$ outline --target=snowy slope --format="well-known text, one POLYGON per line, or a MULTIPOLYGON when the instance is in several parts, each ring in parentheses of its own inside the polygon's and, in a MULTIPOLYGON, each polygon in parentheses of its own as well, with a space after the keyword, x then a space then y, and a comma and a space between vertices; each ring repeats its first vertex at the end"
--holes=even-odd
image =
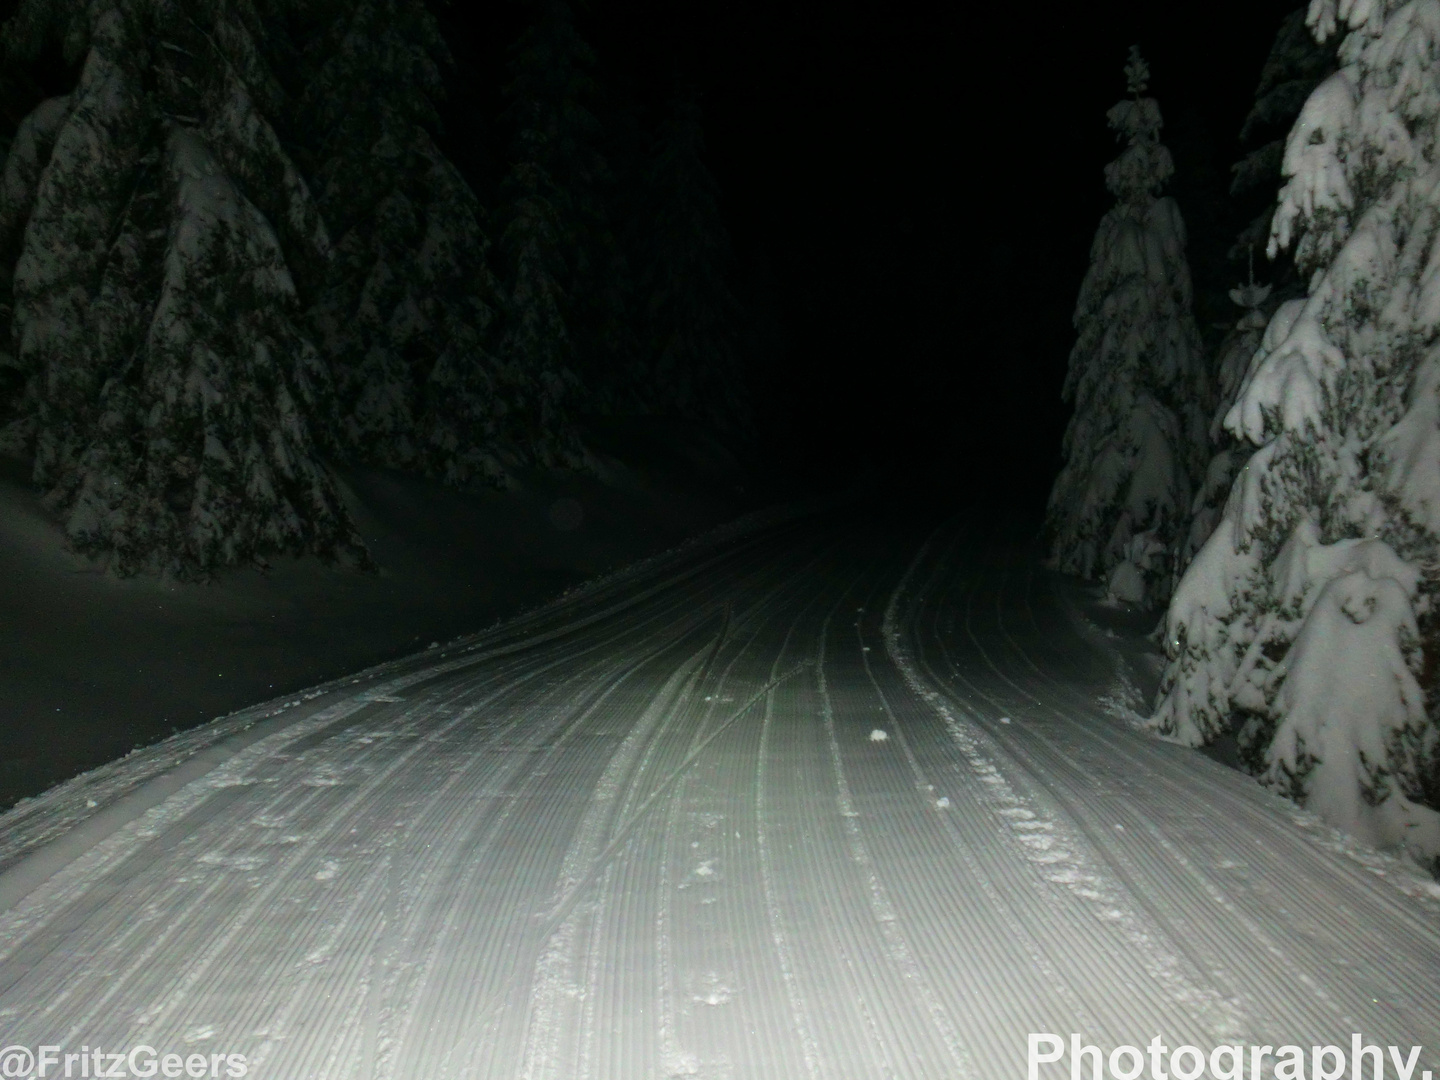
MULTIPOLYGON (((121 580, 66 552, 63 532, 12 464, 0 460, 0 734, 7 747, 0 759, 0 808, 142 745, 245 706, 491 625, 610 569, 663 550, 740 513, 741 501, 704 477, 680 475, 661 483, 610 457, 595 459, 607 476, 533 477, 522 490, 462 492, 401 473, 357 470, 345 475, 345 500, 382 572, 377 575, 330 569, 313 559, 276 559, 269 570, 226 570, 210 584, 186 584, 143 577, 121 580)), ((625 455, 637 467, 676 451, 673 438, 625 455)))
MULTIPOLYGON (((1246 777, 1127 727, 1096 704, 1115 668, 1080 636, 1022 544, 961 520, 932 536, 851 524, 838 512, 676 558, 477 638, 333 684, 275 714, 231 717, 228 738, 169 775, 157 746, 94 776, 92 817, 0 872, 0 1033, 8 1043, 244 1056, 250 1076, 1022 1078, 1029 1032, 1079 1032, 1094 1045, 1177 1043, 1348 1044, 1354 1030, 1376 1044, 1420 1045, 1425 1069, 1440 1061, 1440 896, 1401 863, 1357 852, 1246 777)), ((42 829, 80 795, 62 788, 0 819, 0 833, 42 829)))

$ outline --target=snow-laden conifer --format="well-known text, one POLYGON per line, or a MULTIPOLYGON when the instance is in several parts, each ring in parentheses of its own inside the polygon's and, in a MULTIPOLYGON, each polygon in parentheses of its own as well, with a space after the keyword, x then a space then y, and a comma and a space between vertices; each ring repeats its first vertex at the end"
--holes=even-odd
POLYGON ((1282 304, 1269 323, 1225 426, 1255 447, 1229 495, 1223 519, 1189 568, 1170 607, 1166 626, 1170 659, 1154 724, 1161 732, 1198 744, 1236 724, 1243 755, 1268 784, 1304 802, 1335 824, 1377 844, 1402 845, 1425 859, 1440 855, 1434 687, 1420 684, 1425 653, 1435 651, 1433 602, 1440 555, 1440 121, 1440 0, 1314 0, 1308 23, 1322 42, 1343 28, 1339 69, 1311 92, 1287 141, 1283 165, 1286 179, 1271 232, 1271 251, 1293 246, 1296 265, 1309 279, 1308 295, 1282 304))
MULTIPOLYGON (((1233 167, 1231 196, 1247 205, 1261 204, 1238 236, 1230 256, 1236 259, 1248 259, 1253 251, 1265 252, 1281 183, 1281 168, 1286 138, 1306 99, 1316 86, 1335 69, 1334 45, 1318 43, 1306 24, 1307 4, 1284 16, 1262 68, 1253 103, 1239 134, 1245 153, 1233 167)), ((1278 285, 1274 304, 1303 292, 1303 282, 1296 282, 1287 252, 1278 252, 1266 276, 1278 285)))
POLYGON ((1281 184, 1281 164, 1286 136, 1311 90, 1335 68, 1333 45, 1318 43, 1305 25, 1306 7, 1302 6, 1283 18, 1262 69, 1253 104, 1243 124, 1239 139, 1246 152, 1233 167, 1232 197, 1253 214, 1230 251, 1231 260, 1243 260, 1248 268, 1248 283, 1231 290, 1230 297, 1244 311, 1219 344, 1214 373, 1218 394, 1209 432, 1212 455, 1191 507, 1189 521, 1175 555, 1176 578, 1182 574, 1216 525, 1236 473, 1250 453, 1224 427, 1224 419, 1239 393, 1240 385, 1269 318, 1279 304, 1305 292, 1287 251, 1279 251, 1262 270, 1269 283, 1261 285, 1255 281, 1255 254, 1264 254, 1281 184))
POLYGON ((1186 530, 1181 536, 1175 564, 1175 577, 1179 578, 1216 527, 1236 473, 1249 454, 1224 428, 1223 421, 1238 395, 1251 360, 1260 344, 1267 321, 1265 309, 1273 287, 1255 282, 1253 253, 1249 260, 1249 281, 1230 290, 1230 298, 1243 312, 1220 343, 1214 379, 1218 402, 1208 430, 1208 442, 1214 450, 1192 501, 1186 530))
POLYGON ((1138 603, 1152 603, 1165 595, 1169 566, 1164 554, 1182 526, 1204 459, 1208 396, 1198 333, 1191 312, 1191 281, 1185 257, 1185 229, 1176 203, 1159 193, 1173 172, 1172 157, 1160 141, 1161 117, 1157 101, 1145 95, 1149 69, 1133 48, 1126 72, 1130 97, 1113 106, 1107 117, 1125 149, 1105 170, 1107 186, 1117 201, 1099 224, 1075 313, 1077 336, 1063 393, 1075 411, 1064 438, 1065 463, 1050 496, 1047 520, 1053 566, 1089 578, 1108 576, 1113 595, 1138 603))
POLYGON ((729 283, 731 248, 720 210, 718 186, 705 161, 702 116, 697 93, 689 88, 678 93, 656 139, 646 179, 639 247, 643 261, 639 281, 645 307, 646 346, 638 379, 641 399, 651 411, 687 416, 738 434, 747 430, 751 420, 744 382, 741 311, 729 283))
POLYGON ((260 21, 248 3, 25 0, 4 30, 6 47, 18 53, 56 35, 81 64, 78 84, 68 98, 44 103, 26 120, 28 149, 10 156, 0 194, 1 247, 16 253, 11 282, 13 352, 27 388, 5 435, 9 448, 33 455, 34 473, 78 549, 111 556, 120 573, 151 565, 202 572, 280 551, 360 555, 363 550, 316 448, 313 432, 330 401, 327 370, 298 327, 299 305, 292 270, 318 267, 328 247, 326 233, 304 182, 267 119, 282 103, 266 61, 260 21))
MULTIPOLYGON (((21 121, 8 147, 0 177, 0 335, 0 416, 0 426, 14 422, 24 373, 14 355, 11 338, 14 270, 24 242, 25 230, 39 185, 40 172, 48 160, 58 131, 69 115, 70 99, 65 96, 44 101, 21 121)), ((20 441, 12 436, 9 453, 21 450, 20 441)), ((21 434, 18 425, 14 435, 21 434)))
POLYGON ((510 167, 501 187, 504 226, 500 236, 503 296, 499 359, 516 392, 512 393, 505 425, 513 437, 535 447, 543 464, 578 464, 581 455, 571 416, 581 389, 577 373, 584 347, 582 305, 587 285, 595 284, 600 212, 597 201, 606 166, 599 148, 600 126, 591 110, 593 53, 578 31, 570 5, 563 0, 532 0, 532 20, 513 51, 510 80, 505 89, 507 118, 513 130, 510 167))
POLYGON ((335 248, 330 272, 312 310, 322 347, 336 374, 344 444, 350 456, 391 466, 420 469, 459 483, 477 476, 500 480, 507 453, 499 438, 504 392, 485 347, 495 290, 486 262, 489 246, 479 202, 468 184, 435 143, 442 72, 450 57, 435 20, 421 0, 335 1, 311 6, 323 28, 305 48, 308 74, 300 102, 299 134, 335 248))

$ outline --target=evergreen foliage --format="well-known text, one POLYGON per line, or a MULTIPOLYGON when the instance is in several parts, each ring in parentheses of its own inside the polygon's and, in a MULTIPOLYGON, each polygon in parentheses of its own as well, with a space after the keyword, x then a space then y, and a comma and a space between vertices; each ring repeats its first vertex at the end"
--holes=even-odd
POLYGON ((1283 18, 1262 69, 1253 104, 1239 135, 1246 154, 1233 167, 1231 197, 1252 212, 1251 220, 1240 231, 1230 253, 1231 260, 1244 259, 1249 269, 1248 283, 1231 290, 1230 297, 1245 312, 1218 343, 1216 373, 1218 401, 1209 429, 1213 454, 1190 510, 1189 525, 1175 554, 1175 577, 1177 581, 1214 528, 1238 469, 1249 456, 1243 445, 1224 429, 1224 418, 1234 403, 1269 317, 1281 302, 1304 293, 1304 284, 1298 277, 1288 251, 1275 252, 1267 271, 1271 284, 1256 284, 1253 261, 1257 250, 1264 253, 1281 183, 1281 161, 1287 134, 1311 90, 1335 68, 1334 47, 1318 43, 1305 25, 1306 7, 1301 7, 1283 18))
POLYGON ((331 394, 326 367, 303 334, 293 270, 319 266, 328 253, 328 236, 306 185, 268 119, 283 108, 283 96, 268 65, 261 19, 252 5, 179 0, 73 2, 25 0, 3 34, 12 57, 57 36, 83 67, 69 98, 44 103, 26 121, 27 150, 9 156, 0 193, 0 251, 14 252, 11 333, 25 391, 4 437, 9 449, 33 455, 34 474, 78 549, 108 555, 120 573, 150 566, 201 573, 283 551, 365 557, 317 449, 316 437, 327 428, 331 394))
POLYGON ((1117 596, 1141 604, 1166 594, 1168 565, 1163 557, 1182 525, 1203 461, 1209 393, 1202 364, 1200 339, 1191 312, 1191 283, 1184 252, 1185 230, 1174 200, 1159 194, 1174 168, 1160 137, 1161 115, 1155 99, 1144 96, 1149 70, 1133 48, 1126 72, 1130 96, 1108 111, 1109 124, 1126 147, 1106 169, 1106 183, 1117 202, 1099 224, 1075 313, 1077 336, 1063 393, 1075 411, 1064 438, 1065 463, 1050 496, 1047 519, 1053 566, 1086 578, 1106 576, 1117 596))
POLYGON ((0 33, 10 63, 0 84, 24 83, 22 64, 57 46, 80 73, 72 92, 40 103, 14 124, 0 178, 0 452, 25 459, 76 548, 105 558, 119 574, 151 569, 198 575, 288 552, 368 562, 322 457, 419 471, 455 484, 513 482, 522 466, 577 467, 586 461, 577 425, 582 412, 672 412, 738 431, 747 423, 739 374, 742 328, 726 279, 728 250, 714 182, 703 163, 698 106, 684 102, 664 126, 650 167, 636 167, 626 190, 643 222, 643 284, 616 236, 619 187, 607 164, 590 52, 566 0, 531 0, 529 25, 512 52, 503 119, 512 132, 493 276, 486 215, 474 190, 440 148, 439 104, 450 56, 426 0, 24 0, 0 33))
POLYGON ((1403 846, 1426 860, 1440 855, 1434 689, 1419 682, 1435 646, 1433 598, 1440 563, 1440 396, 1440 242, 1440 0, 1315 1, 1307 22, 1321 42, 1343 29, 1338 69, 1311 92, 1287 141, 1282 165, 1286 181, 1271 230, 1270 251, 1292 247, 1297 268, 1309 281, 1307 295, 1282 304, 1271 319, 1224 426, 1254 448, 1226 503, 1224 517, 1185 574, 1167 615, 1168 666, 1154 723, 1164 733, 1197 745, 1235 727, 1247 762, 1270 784, 1372 843, 1403 846))
POLYGON ((334 260, 311 311, 319 342, 336 370, 343 447, 354 458, 393 467, 421 470, 459 484, 477 477, 500 482, 516 452, 503 444, 504 401, 514 390, 500 375, 487 347, 496 290, 487 265, 489 242, 477 196, 435 143, 442 73, 450 58, 433 16, 420 0, 333 0, 319 9, 323 29, 306 47, 308 76, 299 104, 298 134, 334 244, 334 260))
POLYGON ((705 162, 702 117, 698 94, 691 88, 678 94, 657 138, 645 182, 640 288, 645 300, 645 348, 638 379, 638 397, 649 410, 701 420, 722 431, 745 434, 752 423, 744 388, 742 311, 729 285, 730 243, 720 212, 718 187, 705 162))
MULTIPOLYGON (((1301 6, 1283 18, 1263 67, 1252 106, 1241 128, 1240 139, 1247 152, 1232 168, 1231 196, 1243 205, 1255 208, 1250 222, 1240 231, 1231 254, 1233 259, 1249 259, 1254 251, 1265 252, 1281 180, 1281 166, 1286 138, 1306 99, 1316 86, 1335 69, 1334 47, 1317 41, 1306 25, 1307 4, 1301 6)), ((1277 252, 1269 276, 1276 285, 1272 305, 1303 292, 1303 282, 1296 280, 1287 251, 1277 252)))
POLYGON ((1230 290, 1230 300, 1244 312, 1221 341, 1215 375, 1218 402, 1208 430, 1209 444, 1215 448, 1190 508, 1188 529, 1181 536, 1173 575, 1177 581, 1218 523, 1237 470, 1242 466, 1247 456, 1242 447, 1223 427, 1224 418, 1237 398, 1252 358, 1259 347, 1267 321, 1265 307, 1272 291, 1271 286, 1256 284, 1252 257, 1249 261, 1249 282, 1230 290))
POLYGON ((509 428, 520 439, 536 448, 540 461, 546 465, 578 463, 580 452, 572 412, 581 387, 577 371, 584 361, 584 285, 597 281, 606 234, 598 192, 608 169, 599 148, 601 128, 590 108, 594 54, 579 34, 570 5, 563 0, 533 0, 533 20, 515 47, 506 94, 508 118, 514 132, 509 170, 502 185, 506 219, 500 241, 503 262, 504 320, 498 351, 503 365, 526 378, 510 402, 509 428))
POLYGON ((68 119, 70 100, 68 96, 47 100, 22 119, 7 149, 4 171, 0 173, 0 326, 5 332, 0 342, 0 424, 13 423, 24 374, 11 349, 10 331, 13 319, 13 289, 14 271, 24 239, 24 233, 39 185, 39 173, 48 159, 60 126, 68 119))

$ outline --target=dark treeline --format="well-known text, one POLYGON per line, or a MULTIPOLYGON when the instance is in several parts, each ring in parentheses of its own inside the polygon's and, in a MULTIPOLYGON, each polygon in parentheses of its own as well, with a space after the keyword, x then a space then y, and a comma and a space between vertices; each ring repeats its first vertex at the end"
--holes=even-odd
POLYGON ((741 303, 717 184, 707 164, 704 97, 682 63, 647 79, 608 80, 570 3, 542 0, 497 8, 493 28, 417 0, 112 0, 22 0, 2 26, 4 175, 0 182, 0 452, 24 462, 75 546, 126 574, 147 568, 194 574, 292 552, 368 562, 330 474, 334 464, 361 463, 414 471, 458 485, 512 483, 531 469, 585 469, 587 428, 596 416, 657 416, 701 424, 738 447, 754 439, 745 372, 776 338, 764 303, 741 303))

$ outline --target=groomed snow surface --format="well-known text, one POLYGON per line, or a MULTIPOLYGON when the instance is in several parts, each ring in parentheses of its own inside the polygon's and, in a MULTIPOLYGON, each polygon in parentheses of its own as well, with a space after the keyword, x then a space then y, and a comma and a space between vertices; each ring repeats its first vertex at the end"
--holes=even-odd
POLYGON ((64 531, 29 483, 30 471, 0 458, 0 808, 169 735, 264 700, 292 692, 489 627, 587 581, 729 522, 750 505, 728 487, 739 468, 702 431, 691 435, 630 420, 620 457, 596 453, 594 474, 529 475, 516 491, 460 490, 398 472, 357 469, 342 473, 339 488, 380 573, 366 574, 327 567, 314 558, 274 558, 269 569, 229 570, 207 584, 183 584, 150 576, 120 579, 66 550, 64 531))
MULTIPOLYGON (((0 1044, 205 1055, 222 1076, 233 1053, 251 1077, 798 1078, 1025 1078, 1031 1033, 1077 1034, 1106 1053, 1119 1045, 1300 1045, 1304 1077, 1352 1075, 1312 1067, 1311 1046, 1421 1046, 1413 1077, 1440 1064, 1440 896, 1409 866, 1354 846, 1235 771, 1137 730, 1099 705, 1118 673, 1018 532, 956 520, 932 535, 859 525, 835 515, 783 524, 660 562, 493 631, 189 732, 23 805, 0 820, 10 840, 45 833, 47 817, 74 823, 0 872, 0 1044)), ((1035 1075, 1070 1077, 1068 1056, 1035 1075)))

